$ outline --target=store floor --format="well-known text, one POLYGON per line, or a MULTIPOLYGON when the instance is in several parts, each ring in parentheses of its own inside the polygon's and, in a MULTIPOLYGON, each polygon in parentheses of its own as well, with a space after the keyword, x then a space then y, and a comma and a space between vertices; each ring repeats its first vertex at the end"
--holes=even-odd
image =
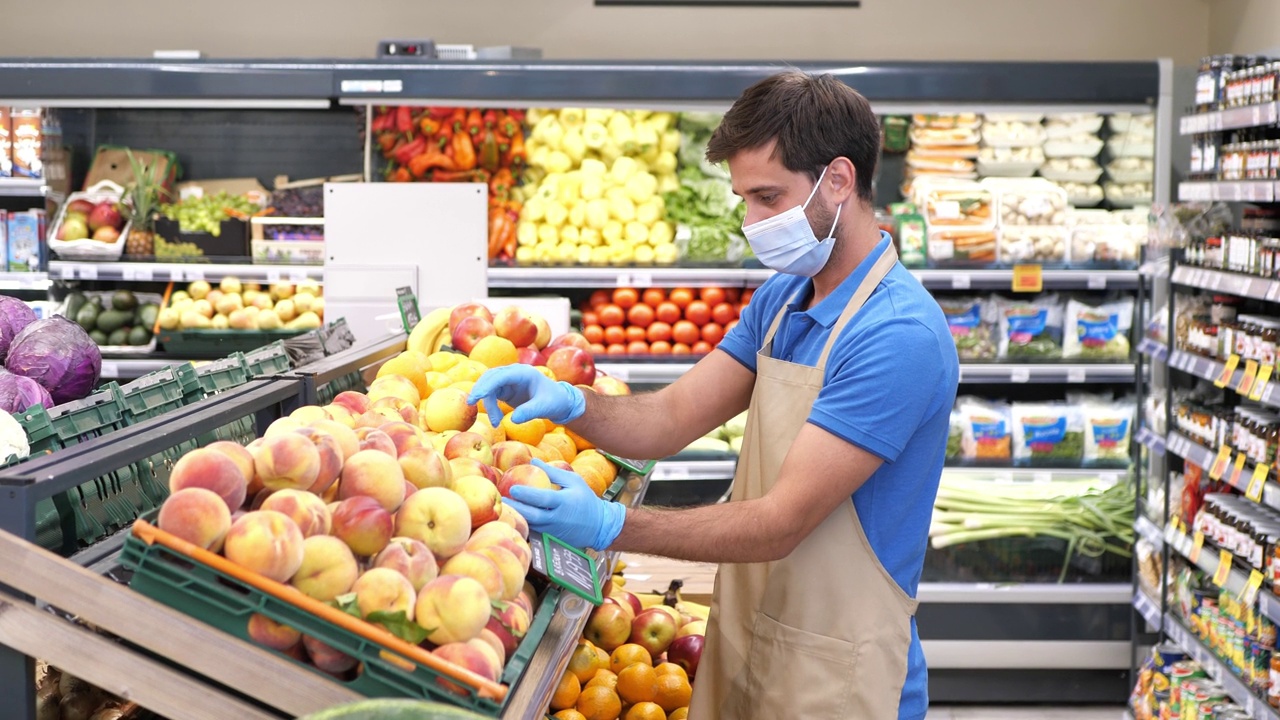
POLYGON ((1124 712, 1124 706, 1093 706, 1077 708, 1065 708, 1059 705, 1053 706, 1003 706, 991 707, 969 706, 937 706, 931 707, 925 720, 1025 720, 1032 718, 1039 720, 1121 720, 1124 712))

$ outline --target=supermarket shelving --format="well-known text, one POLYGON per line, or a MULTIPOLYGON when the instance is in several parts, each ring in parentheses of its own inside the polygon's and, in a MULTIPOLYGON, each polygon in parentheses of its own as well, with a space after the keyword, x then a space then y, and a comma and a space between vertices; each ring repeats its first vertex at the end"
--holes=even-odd
POLYGON ((1237 202, 1272 202, 1276 197, 1280 197, 1277 187, 1280 183, 1268 180, 1255 180, 1251 181, 1185 181, 1178 184, 1177 199, 1182 202, 1203 202, 1214 201, 1237 202))
POLYGON ((0 272, 0 292, 5 290, 12 291, 20 290, 43 291, 48 290, 51 285, 51 281, 48 274, 43 272, 0 272))
MULTIPOLYGON (((1131 363, 1083 363, 1003 364, 999 363, 975 364, 960 365, 960 382, 1000 384, 1037 383, 1127 383, 1134 381, 1135 365, 1131 363)), ((665 384, 674 382, 692 367, 693 363, 663 362, 641 363, 600 362, 595 367, 607 374, 627 382, 647 384, 665 384)))
POLYGON ((122 262, 80 262, 55 260, 49 262, 49 278, 65 280, 84 280, 158 282, 176 281, 181 282, 201 280, 216 282, 225 277, 232 276, 248 282, 297 282, 308 280, 323 282, 324 268, 320 266, 288 266, 284 265, 122 262))
POLYGON ((1146 593, 1141 590, 1136 590, 1133 596, 1133 603, 1135 608, 1147 623, 1152 627, 1159 629, 1163 629, 1162 622, 1162 617, 1158 603, 1148 597, 1146 593))
POLYGON ((1273 280, 1239 273, 1187 266, 1183 265, 1174 269, 1171 277, 1174 284, 1186 287, 1192 287, 1214 292, 1218 292, 1272 302, 1280 302, 1280 280, 1273 280))
POLYGON ((1143 337, 1139 342, 1137 348, 1138 352, 1152 359, 1162 363, 1167 363, 1170 351, 1168 345, 1150 337, 1143 337))
POLYGON ((1197 638, 1191 633, 1181 621, 1170 613, 1165 616, 1165 631, 1171 640, 1183 648, 1193 659, 1204 667, 1212 679, 1221 684, 1234 701, 1241 706, 1256 720, 1280 720, 1280 714, 1252 692, 1229 667, 1221 661, 1197 638))
MULTIPOLYGON (((1213 381, 1219 378, 1225 369, 1225 363, 1178 350, 1170 351, 1168 366, 1208 381, 1213 381)), ((1276 382, 1270 382, 1262 393, 1260 401, 1264 404, 1274 407, 1280 407, 1280 395, 1276 391, 1276 382)), ((1234 372, 1226 388, 1233 390, 1238 388, 1245 372, 1244 368, 1239 366, 1234 372)))
POLYGON ((1148 427, 1144 425, 1140 427, 1135 435, 1135 441, 1147 447, 1156 453, 1163 455, 1167 449, 1167 442, 1165 437, 1153 431, 1148 427))
MULTIPOLYGON (((1164 536, 1168 545, 1189 561, 1193 545, 1192 537, 1175 529, 1171 526, 1166 528, 1164 536)), ((1218 571, 1220 559, 1217 549, 1206 543, 1194 564, 1207 575, 1212 576, 1218 571)), ((1237 567, 1231 567, 1223 588, 1232 593, 1238 595, 1242 592, 1248 582, 1248 574, 1237 567)))
POLYGON ((0 197, 42 197, 48 194, 50 190, 43 180, 31 180, 19 178, 5 178, 0 180, 0 197))
POLYGON ((190 361, 182 359, 155 359, 151 358, 127 359, 103 358, 101 367, 100 378, 104 380, 131 380, 163 368, 182 364, 190 361))
POLYGON ((1163 532, 1158 526, 1147 517, 1139 515, 1135 520, 1135 528, 1138 535, 1158 548, 1163 547, 1165 543, 1163 532))
POLYGON ((1260 104, 1188 115, 1179 119, 1179 135, 1191 135, 1230 130, 1272 125, 1276 123, 1278 118, 1277 109, 1280 103, 1270 102, 1260 104))
MULTIPOLYGON (((1175 430, 1166 437, 1167 451, 1199 466, 1207 471, 1214 462, 1216 451, 1207 448, 1191 438, 1175 430)), ((1230 484, 1241 493, 1245 493, 1256 464, 1250 461, 1245 464, 1235 483, 1231 483, 1234 473, 1234 466, 1230 466, 1221 480, 1230 484)), ((1262 504, 1280 511, 1280 485, 1273 481, 1275 475, 1274 471, 1269 474, 1268 479, 1263 488, 1262 504)), ((1237 453, 1232 452, 1233 460, 1237 453)))

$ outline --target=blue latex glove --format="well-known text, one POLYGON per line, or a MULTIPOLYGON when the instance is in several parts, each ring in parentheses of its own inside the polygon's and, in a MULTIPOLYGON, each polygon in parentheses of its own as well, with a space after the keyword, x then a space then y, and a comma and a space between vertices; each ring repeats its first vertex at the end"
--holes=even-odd
POLYGON ((606 501, 598 497, 578 474, 552 467, 535 458, 531 464, 545 471, 551 479, 561 490, 545 490, 519 485, 511 488, 511 498, 504 501, 526 519, 530 528, 556 537, 573 546, 601 550, 608 548, 618 536, 624 523, 626 511, 621 503, 606 501))
POLYGON ((497 428, 504 415, 497 400, 513 405, 512 422, 521 423, 538 418, 545 418, 557 424, 566 424, 580 417, 585 411, 585 398, 581 390, 567 383, 552 381, 532 366, 520 364, 496 368, 485 372, 475 384, 468 399, 469 404, 474 404, 483 399, 486 413, 492 425, 497 428))

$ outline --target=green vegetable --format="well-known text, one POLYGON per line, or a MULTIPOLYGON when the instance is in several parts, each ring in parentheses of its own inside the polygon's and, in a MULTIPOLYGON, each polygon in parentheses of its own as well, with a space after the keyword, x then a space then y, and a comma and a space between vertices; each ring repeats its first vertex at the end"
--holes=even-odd
POLYGON ((78 325, 87 331, 95 328, 98 316, 101 311, 101 307, 93 302, 90 302, 83 305, 77 312, 73 319, 78 325))
POLYGON ((99 330, 95 329, 89 332, 89 335, 95 344, 100 346, 108 344, 108 338, 107 334, 99 330))
POLYGON ((149 329, 154 327, 160 310, 159 305, 152 303, 141 305, 137 312, 138 324, 149 329))
POLYGON ((149 344, 151 337, 151 332, 147 328, 140 326, 135 326, 128 332, 127 339, 127 344, 133 346, 143 346, 149 344))
POLYGON ((679 156, 682 167, 679 172, 680 188, 663 194, 668 219, 687 229, 688 237, 684 250, 683 258, 697 262, 720 262, 730 259, 731 248, 746 245, 740 232, 745 213, 745 203, 733 194, 726 170, 705 161, 706 144, 721 119, 719 115, 708 113, 686 113, 681 116, 679 128, 682 134, 679 156))
POLYGON ((111 304, 112 309, 118 311, 131 311, 137 308, 138 302, 135 296, 131 291, 125 290, 118 290, 112 295, 111 304))
POLYGON ((66 301, 67 304, 65 316, 74 320, 77 316, 81 308, 88 304, 86 297, 81 292, 73 292, 68 294, 66 301))
POLYGON ((96 328, 101 331, 110 334, 119 329, 123 328, 131 322, 133 318, 133 313, 117 310, 105 310, 97 315, 96 320, 96 328))
POLYGON ((125 328, 119 328, 108 334, 107 345, 116 346, 123 346, 128 344, 129 329, 125 328))

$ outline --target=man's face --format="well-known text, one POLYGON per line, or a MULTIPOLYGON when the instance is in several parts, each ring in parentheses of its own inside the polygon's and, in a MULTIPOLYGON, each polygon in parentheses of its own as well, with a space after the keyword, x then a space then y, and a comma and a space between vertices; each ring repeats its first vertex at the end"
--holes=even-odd
MULTIPOLYGON (((733 190, 746 201, 745 226, 772 217, 803 203, 814 189, 814 179, 807 174, 788 170, 774 154, 775 140, 760 147, 739 151, 728 160, 733 190)), ((806 209, 806 214, 817 237, 825 237, 831 227, 835 211, 824 199, 821 186, 806 209)))

